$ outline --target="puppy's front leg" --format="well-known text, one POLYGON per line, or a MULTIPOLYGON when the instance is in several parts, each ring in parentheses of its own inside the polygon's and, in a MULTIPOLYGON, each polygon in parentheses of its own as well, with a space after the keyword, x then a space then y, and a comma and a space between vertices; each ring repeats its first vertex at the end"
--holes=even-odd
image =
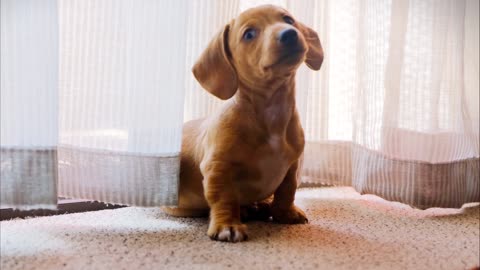
POLYGON ((290 168, 287 173, 282 183, 277 189, 274 194, 274 198, 272 203, 271 210, 273 220, 280 223, 293 224, 304 223, 308 223, 305 213, 299 208, 294 205, 294 199, 297 186, 297 177, 296 177, 298 166, 298 162, 295 162, 290 168))
POLYGON ((213 240, 232 242, 238 242, 247 240, 246 225, 241 223, 240 216, 240 207, 233 188, 231 169, 227 167, 216 165, 218 166, 211 166, 203 172, 204 178, 204 184, 205 196, 210 208, 210 222, 207 234, 213 240))

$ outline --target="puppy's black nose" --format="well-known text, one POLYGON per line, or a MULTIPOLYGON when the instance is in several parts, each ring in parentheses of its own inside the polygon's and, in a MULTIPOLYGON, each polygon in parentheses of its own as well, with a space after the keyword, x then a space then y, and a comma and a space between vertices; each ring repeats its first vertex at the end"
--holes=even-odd
POLYGON ((279 39, 281 43, 282 44, 286 46, 291 46, 297 43, 298 38, 297 31, 293 29, 289 28, 290 29, 285 29, 279 32, 279 39))

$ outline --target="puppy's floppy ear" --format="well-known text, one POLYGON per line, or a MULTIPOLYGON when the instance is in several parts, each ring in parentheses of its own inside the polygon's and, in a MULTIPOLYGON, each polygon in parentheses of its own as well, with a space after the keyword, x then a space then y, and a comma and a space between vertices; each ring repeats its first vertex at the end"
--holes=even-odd
POLYGON ((238 87, 237 76, 235 70, 230 61, 231 55, 228 45, 228 38, 230 26, 227 24, 222 31, 219 32, 209 44, 206 50, 202 54, 193 67, 192 71, 195 77, 202 87, 217 97, 224 100, 228 99, 234 95, 238 87))
POLYGON ((317 33, 312 29, 297 21, 297 27, 303 34, 308 45, 308 49, 305 61, 308 67, 314 70, 319 70, 321 66, 323 61, 324 53, 317 33))

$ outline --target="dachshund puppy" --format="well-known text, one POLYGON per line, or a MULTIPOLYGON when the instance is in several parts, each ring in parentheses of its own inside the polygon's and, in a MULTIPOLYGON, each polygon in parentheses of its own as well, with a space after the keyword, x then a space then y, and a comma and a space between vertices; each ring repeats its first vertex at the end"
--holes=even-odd
POLYGON ((295 72, 303 61, 313 70, 319 70, 323 60, 323 51, 317 33, 296 20, 284 9, 269 4, 247 10, 229 23, 215 36, 193 67, 193 74, 204 89, 220 99, 227 100, 219 111, 205 119, 196 120, 185 123, 182 142, 179 197, 179 207, 165 209, 167 213, 177 216, 199 216, 210 211, 210 221, 207 235, 214 240, 234 242, 247 240, 246 225, 241 223, 241 208, 262 209, 262 213, 272 217, 273 221, 292 224, 308 222, 304 212, 293 204, 297 185, 298 160, 304 149, 304 136, 295 103, 295 72))

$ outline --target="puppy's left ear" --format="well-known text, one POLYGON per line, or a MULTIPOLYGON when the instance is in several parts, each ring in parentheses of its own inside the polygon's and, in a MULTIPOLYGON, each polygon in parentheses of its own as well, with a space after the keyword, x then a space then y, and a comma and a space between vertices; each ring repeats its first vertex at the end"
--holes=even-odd
POLYGON ((297 21, 297 27, 302 33, 308 45, 308 49, 305 61, 308 67, 314 70, 319 70, 322 64, 324 56, 324 53, 317 33, 312 29, 297 21))

